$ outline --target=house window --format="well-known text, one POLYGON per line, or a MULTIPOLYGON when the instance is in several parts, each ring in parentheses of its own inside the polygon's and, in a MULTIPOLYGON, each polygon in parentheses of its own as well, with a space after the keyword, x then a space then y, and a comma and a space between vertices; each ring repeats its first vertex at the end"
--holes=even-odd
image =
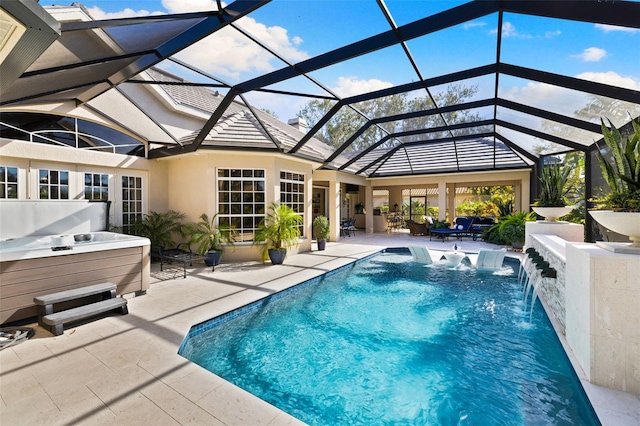
POLYGON ((252 241, 254 232, 260 222, 265 216, 265 171, 258 169, 218 169, 218 213, 219 225, 232 226, 237 232, 237 241, 252 241))
POLYGON ((69 171, 56 170, 40 169, 39 172, 39 199, 69 199, 69 171))
MULTIPOLYGON (((285 204, 304 217, 305 209, 305 203, 304 190, 305 188, 304 175, 302 174, 280 171, 280 191, 281 203, 285 204)), ((301 223, 300 227, 300 236, 304 235, 304 227, 301 223)))
POLYGON ((124 233, 131 233, 133 224, 142 219, 143 211, 143 201, 142 177, 130 176, 122 176, 122 227, 124 233))
POLYGON ((108 200, 108 174, 94 173, 84 173, 84 193, 85 199, 90 200, 108 200))
POLYGON ((10 167, 0 166, 0 198, 5 199, 18 199, 18 169, 15 167, 10 167))

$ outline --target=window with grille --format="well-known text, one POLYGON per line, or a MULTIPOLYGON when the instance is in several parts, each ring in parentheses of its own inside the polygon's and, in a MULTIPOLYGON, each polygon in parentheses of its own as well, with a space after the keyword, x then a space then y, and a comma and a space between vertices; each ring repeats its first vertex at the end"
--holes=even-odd
POLYGON ((108 200, 108 174, 94 173, 84 173, 84 195, 85 199, 90 200, 108 200))
POLYGON ((39 172, 39 199, 69 199, 69 171, 58 170, 40 169, 39 172))
POLYGON ((122 227, 124 233, 131 233, 133 224, 142 219, 143 213, 143 186, 142 177, 132 176, 122 176, 122 227))
MULTIPOLYGON (((281 203, 287 205, 302 216, 304 217, 305 209, 305 203, 304 190, 305 188, 304 175, 302 174, 280 171, 280 191, 281 203)), ((301 237, 304 235, 304 226, 301 224, 299 227, 301 237)))
POLYGON ((18 171, 17 167, 10 167, 0 166, 0 198, 5 199, 18 199, 18 171))
POLYGON ((219 225, 231 227, 237 231, 237 241, 252 241, 255 230, 265 215, 265 170, 257 169, 218 169, 218 215, 219 225))

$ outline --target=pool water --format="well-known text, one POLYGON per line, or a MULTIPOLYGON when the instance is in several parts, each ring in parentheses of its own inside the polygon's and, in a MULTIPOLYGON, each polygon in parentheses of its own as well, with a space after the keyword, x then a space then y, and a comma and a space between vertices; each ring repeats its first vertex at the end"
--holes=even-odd
POLYGON ((193 330, 180 348, 183 356, 301 420, 312 425, 360 424, 365 425, 538 425, 542 424, 595 425, 599 423, 541 306, 536 306, 531 317, 522 304, 522 292, 517 282, 517 263, 496 272, 477 272, 464 264, 454 269, 439 262, 429 266, 414 262, 406 251, 395 251, 377 255, 339 272, 249 308, 193 330))

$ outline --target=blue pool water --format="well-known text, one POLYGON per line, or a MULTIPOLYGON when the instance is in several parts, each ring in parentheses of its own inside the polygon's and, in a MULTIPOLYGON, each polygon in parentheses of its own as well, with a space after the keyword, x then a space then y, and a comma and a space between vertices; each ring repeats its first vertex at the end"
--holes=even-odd
POLYGON ((460 425, 595 425, 599 423, 541 306, 535 307, 531 320, 522 303, 522 292, 517 282, 517 263, 496 273, 480 272, 464 266, 454 269, 439 263, 429 266, 413 262, 407 251, 395 250, 378 255, 331 275, 300 286, 295 290, 195 327, 182 345, 181 355, 305 422, 314 425, 460 425))

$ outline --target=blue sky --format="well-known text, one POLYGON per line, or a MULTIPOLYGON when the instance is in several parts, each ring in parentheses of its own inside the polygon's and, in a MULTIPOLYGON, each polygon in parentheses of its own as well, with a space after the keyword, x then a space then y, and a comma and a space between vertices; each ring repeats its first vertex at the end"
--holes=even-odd
MULTIPOLYGON (((505 13, 502 31, 503 38, 502 61, 523 66, 633 89, 640 90, 640 68, 637 60, 640 56, 640 32, 602 27, 597 25, 505 13)), ((367 37, 389 30, 389 26, 374 0, 275 0, 238 22, 240 26, 267 44, 290 62, 295 63, 367 37)), ((496 18, 495 14, 450 29, 409 41, 408 45, 424 78, 432 77, 495 62, 496 18)), ((234 31, 216 34, 180 53, 178 57, 233 84, 238 83, 282 67, 283 63, 260 49, 234 31)), ((418 80, 417 76, 397 45, 374 54, 351 60, 311 74, 340 96, 346 96, 418 80)), ((94 1, 82 1, 95 19, 197 11, 215 8, 215 3, 208 0, 102 0, 94 1)), ((386 5, 399 26, 463 3, 459 1, 387 0, 386 5)), ((505 79, 500 89, 503 96, 518 99, 530 99, 529 104, 558 101, 552 89, 538 83, 505 79)), ((248 94, 250 101, 259 107, 273 110, 284 121, 292 117, 308 99, 248 94)), ((322 92, 301 78, 275 88, 316 93, 322 92)), ((563 101, 558 103, 556 111, 571 114, 584 100, 567 100, 565 92, 563 101)), ((199 78, 174 65, 162 64, 167 69, 193 79, 199 78)), ((39 1, 44 6, 55 2, 39 1)), ((483 98, 494 93, 482 93, 483 98)))

